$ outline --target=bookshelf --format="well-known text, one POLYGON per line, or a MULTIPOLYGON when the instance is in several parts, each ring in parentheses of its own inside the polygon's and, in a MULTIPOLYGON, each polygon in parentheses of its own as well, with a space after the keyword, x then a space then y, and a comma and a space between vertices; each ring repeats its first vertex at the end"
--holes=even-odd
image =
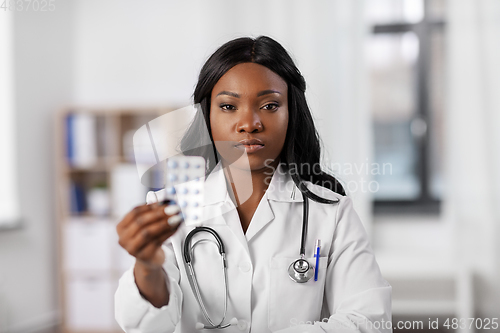
POLYGON ((145 203, 145 195, 149 189, 142 185, 135 166, 132 141, 135 130, 152 120, 174 109, 164 107, 104 108, 68 107, 57 113, 55 126, 56 150, 55 176, 56 184, 56 212, 58 236, 58 271, 59 279, 62 329, 63 333, 110 332, 122 332, 114 318, 114 293, 117 287, 119 277, 134 263, 133 258, 119 246, 115 227, 125 213, 137 205, 145 203))

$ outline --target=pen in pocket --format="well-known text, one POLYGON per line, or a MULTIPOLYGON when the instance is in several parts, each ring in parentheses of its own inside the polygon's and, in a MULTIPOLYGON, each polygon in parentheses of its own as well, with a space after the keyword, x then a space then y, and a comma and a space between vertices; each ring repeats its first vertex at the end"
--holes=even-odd
POLYGON ((320 254, 320 249, 321 243, 320 239, 317 239, 315 245, 315 253, 316 261, 315 268, 314 281, 317 281, 318 279, 319 262, 320 254))

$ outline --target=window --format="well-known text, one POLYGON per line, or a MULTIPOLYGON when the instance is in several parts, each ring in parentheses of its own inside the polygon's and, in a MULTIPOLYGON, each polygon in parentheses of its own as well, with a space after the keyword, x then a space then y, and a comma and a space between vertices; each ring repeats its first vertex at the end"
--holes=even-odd
POLYGON ((371 105, 373 124, 375 161, 380 165, 391 165, 382 169, 390 171, 375 176, 380 188, 374 196, 374 212, 439 212, 442 189, 441 164, 442 149, 443 77, 444 13, 445 0, 369 0, 368 5, 368 18, 372 24, 372 33, 367 43, 371 91, 371 105))
POLYGON ((10 12, 2 13, 2 18, 0 21, 0 74, 0 89, 1 93, 0 104, 0 154, 1 158, 0 167, 0 229, 10 228, 18 225, 20 216, 16 182, 17 178, 16 176, 14 142, 14 104, 13 81, 13 62, 12 15, 10 12))

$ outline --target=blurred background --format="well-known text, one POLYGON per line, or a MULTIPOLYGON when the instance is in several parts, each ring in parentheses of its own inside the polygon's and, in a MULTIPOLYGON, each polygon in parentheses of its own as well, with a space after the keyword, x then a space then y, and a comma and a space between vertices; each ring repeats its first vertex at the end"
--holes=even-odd
POLYGON ((325 147, 324 166, 342 179, 371 238, 382 272, 393 287, 393 325, 404 320, 401 330, 429 331, 429 323, 438 319, 441 331, 500 331, 493 318, 500 318, 500 204, 500 93, 500 0, 428 0, 234 1, 31 0, 3 1, 0 10, 0 281, 0 332, 118 332, 113 313, 113 295, 120 274, 134 262, 118 247, 114 227, 126 211, 145 200, 146 189, 139 181, 130 144, 135 130, 165 112, 188 105, 202 64, 220 45, 235 37, 267 35, 279 41, 291 54, 308 83, 307 97, 325 147), (451 318, 475 318, 464 325, 452 326, 451 318))

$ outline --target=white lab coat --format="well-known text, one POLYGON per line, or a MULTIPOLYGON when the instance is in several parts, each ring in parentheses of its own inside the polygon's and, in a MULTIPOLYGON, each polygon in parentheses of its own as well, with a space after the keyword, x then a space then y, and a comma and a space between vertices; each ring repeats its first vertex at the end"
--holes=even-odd
MULTIPOLYGON (((317 238, 321 240, 318 281, 311 280, 302 284, 291 281, 287 271, 290 263, 299 257, 302 222, 302 194, 294 186, 291 176, 278 168, 250 223, 247 232, 243 233, 238 214, 226 188, 224 175, 219 165, 205 182, 205 200, 204 213, 212 217, 202 224, 217 230, 225 245, 228 265, 227 270, 229 294, 226 322, 233 318, 238 318, 238 325, 221 330, 206 330, 206 332, 309 332, 391 332, 386 322, 391 320, 391 287, 382 277, 363 227, 353 208, 351 200, 319 186, 308 184, 310 190, 323 197, 339 201, 335 204, 322 204, 309 200, 309 222, 306 245, 306 258, 315 266, 314 245, 317 238), (352 324, 367 320, 353 329, 352 324)), ((186 222, 163 246, 166 256, 164 268, 169 278, 168 285, 170 295, 169 304, 157 309, 141 296, 135 283, 132 267, 121 278, 115 296, 115 316, 120 326, 127 332, 157 333, 164 332, 196 332, 195 326, 197 322, 207 324, 189 284, 182 253, 185 236, 196 226, 186 222)), ((222 318, 224 299, 223 276, 220 256, 215 245, 208 242, 198 244, 194 251, 194 266, 203 299, 211 319, 218 322, 222 318)), ((211 238, 207 233, 198 233, 192 241, 211 238)))

